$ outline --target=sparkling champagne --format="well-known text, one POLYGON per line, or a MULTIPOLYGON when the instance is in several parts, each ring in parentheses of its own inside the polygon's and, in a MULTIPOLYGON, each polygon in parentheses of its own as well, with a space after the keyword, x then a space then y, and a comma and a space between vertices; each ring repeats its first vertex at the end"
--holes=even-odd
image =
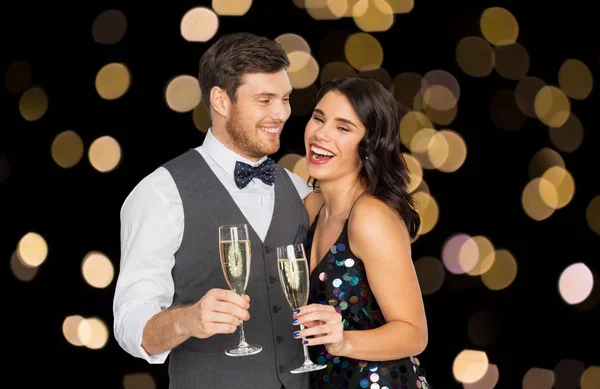
POLYGON ((244 294, 248 283, 251 259, 251 248, 249 240, 240 240, 234 241, 228 240, 220 241, 220 254, 222 267, 226 281, 230 289, 240 295, 244 294))
POLYGON ((307 304, 308 300, 309 276, 308 263, 305 258, 299 258, 295 259, 278 259, 278 268, 281 284, 286 298, 292 309, 296 309, 307 304))

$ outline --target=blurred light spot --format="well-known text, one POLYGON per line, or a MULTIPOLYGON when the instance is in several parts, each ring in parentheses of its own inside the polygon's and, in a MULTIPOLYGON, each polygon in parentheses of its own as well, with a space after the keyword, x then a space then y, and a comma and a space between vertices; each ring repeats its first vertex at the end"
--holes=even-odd
POLYGON ((295 116, 302 116, 311 113, 316 104, 317 88, 315 84, 311 84, 311 85, 307 87, 302 89, 298 89, 294 90, 290 96, 291 114, 295 116))
POLYGON ((422 80, 422 76, 413 72, 405 72, 394 77, 392 87, 392 91, 397 101, 412 109, 414 109, 413 105, 416 94, 421 90, 422 80))
POLYGON ((410 111, 403 116, 400 122, 400 138, 402 142, 406 147, 410 149, 413 139, 416 134, 423 129, 434 129, 434 126, 431 122, 423 113, 415 111, 410 111))
POLYGON ((211 10, 205 7, 195 7, 186 12, 181 20, 180 29, 181 34, 184 39, 191 42, 206 42, 213 38, 217 31, 219 26, 219 20, 217 15, 211 10))
POLYGON ((4 74, 4 86, 7 91, 12 94, 20 94, 30 87, 32 82, 32 70, 30 64, 22 60, 18 60, 11 63, 7 68, 4 74))
MULTIPOLYGON (((575 184, 571 173, 562 167, 558 166, 554 166, 544 172, 543 176, 541 177, 551 183, 555 189, 556 195, 556 209, 561 209, 571 202, 573 198, 575 190, 575 184)), ((542 200, 550 207, 553 203, 553 199, 548 200, 544 197, 545 193, 541 193, 542 200)))
MULTIPOLYGON (((356 76, 357 74, 354 68, 353 68, 348 64, 344 62, 330 62, 325 65, 321 71, 319 80, 321 85, 336 78, 343 77, 349 77, 356 76)), ((292 105, 292 111, 294 108, 292 105)))
POLYGON ((366 32, 378 32, 387 31, 394 23, 394 13, 391 6, 387 0, 364 0, 357 2, 353 9, 353 18, 357 26, 362 30, 366 32))
POLYGON ((4 182, 9 176, 12 168, 10 162, 5 154, 1 153, 0 154, 0 183, 4 182))
POLYGON ((407 165, 410 182, 408 185, 407 190, 410 193, 414 192, 423 180, 423 169, 419 161, 415 157, 408 153, 403 153, 403 156, 407 165))
POLYGON ((595 232, 596 234, 600 235, 600 195, 596 195, 589 203, 586 209, 586 219, 587 223, 591 230, 595 232))
POLYGON ((499 378, 499 372, 496 364, 489 364, 488 368, 484 376, 479 380, 473 383, 469 383, 463 384, 464 389, 493 389, 497 385, 499 378))
POLYGON ((200 132, 206 133, 211 126, 211 119, 206 107, 204 104, 198 104, 193 110, 192 114, 192 118, 195 126, 200 132))
POLYGON ((349 36, 345 44, 345 54, 348 61, 354 68, 360 71, 364 71, 378 69, 381 65, 383 61, 383 49, 380 43, 372 35, 365 33, 356 33, 349 36))
POLYGON ((581 389, 595 389, 600 387, 600 366, 589 366, 582 375, 580 382, 581 389))
POLYGON ((460 352, 455 359, 453 363, 453 374, 455 379, 463 384, 467 384, 476 382, 483 378, 488 370, 489 364, 487 355, 485 352, 467 349, 460 352))
POLYGON ((468 322, 467 330, 469 338, 473 343, 480 347, 485 347, 494 344, 497 339, 500 330, 500 326, 503 318, 493 310, 488 308, 482 309, 474 313, 470 318, 468 322))
POLYGON ((534 106, 535 112, 539 120, 545 124, 552 127, 560 127, 565 123, 569 116, 571 109, 571 105, 568 98, 563 91, 556 87, 552 86, 543 86, 535 97, 534 106))
POLYGON ((290 61, 290 66, 287 71, 290 82, 293 88, 300 89, 306 88, 315 82, 319 74, 319 66, 313 56, 303 51, 297 51, 287 55, 290 61))
POLYGON ((201 101, 201 93, 198 79, 189 75, 181 75, 176 77, 175 77, 169 81, 165 90, 165 99, 169 108, 176 112, 188 112, 193 110, 201 101))
POLYGON ((429 295, 434 293, 440 289, 443 284, 445 276, 444 268, 440 261, 434 257, 421 257, 415 263, 415 268, 422 294, 425 295, 429 295))
POLYGON ((19 110, 23 118, 28 121, 35 121, 40 119, 47 112, 48 106, 48 98, 44 89, 38 86, 34 86, 25 91, 21 96, 19 103, 19 110))
POLYGON ((487 41, 494 45, 498 46, 514 44, 518 38, 519 34, 519 26, 517 21, 511 12, 501 7, 490 7, 483 11, 480 20, 480 26, 482 34, 487 41))
POLYGON ((505 249, 500 249, 495 251, 493 264, 486 272, 481 275, 482 282, 489 290, 501 290, 506 288, 512 284, 516 277, 517 273, 517 263, 512 253, 505 249))
POLYGON ((423 77, 421 83, 421 90, 423 97, 424 103, 432 107, 437 110, 444 111, 453 108, 457 103, 460 97, 460 86, 457 80, 450 72, 443 70, 433 70, 426 73, 423 77))
POLYGON ((463 72, 468 75, 474 77, 479 78, 487 76, 491 73, 494 68, 495 60, 494 52, 492 46, 482 38, 474 36, 470 36, 461 39, 457 45, 455 55, 457 63, 463 72))
POLYGON ((445 134, 439 131, 436 131, 430 142, 429 147, 426 152, 427 152, 427 160, 430 161, 432 168, 439 169, 449 158, 451 152, 449 143, 447 138, 445 134))
POLYGON ((556 389, 578 389, 585 367, 582 361, 567 359, 563 359, 554 367, 555 381, 553 388, 556 389))
POLYGON ((104 347, 108 341, 108 329, 105 323, 100 318, 92 317, 81 322, 78 328, 79 337, 83 344, 85 346, 90 349, 100 349, 104 347))
POLYGON ((288 153, 279 159, 277 163, 288 170, 292 171, 297 163, 303 158, 301 155, 293 153, 288 153))
POLYGON ((580 303, 587 299, 591 292, 594 285, 593 274, 586 264, 579 262, 568 266, 560 275, 558 284, 560 295, 566 303, 572 305, 580 303))
POLYGON ((122 97, 128 90, 130 86, 131 78, 129 70, 123 63, 110 63, 101 68, 97 74, 95 82, 95 86, 98 93, 103 99, 112 100, 122 97))
POLYGON ((95 42, 101 44, 112 45, 121 41, 125 34, 127 29, 127 21, 123 12, 119 10, 110 9, 99 14, 95 19, 92 26, 92 35, 95 42))
POLYGON ((282 48, 287 55, 294 52, 301 51, 311 55, 311 51, 310 47, 305 39, 299 35, 291 33, 287 33, 277 36, 275 40, 282 48))
POLYGON ((436 110, 441 111, 446 111, 451 109, 455 107, 457 103, 456 97, 455 97, 450 89, 443 85, 433 84, 435 85, 428 86, 425 90, 421 90, 423 98, 424 105, 431 107, 436 110))
POLYGON ((25 265, 32 267, 38 267, 47 259, 48 251, 48 246, 45 239, 39 234, 35 232, 29 232, 20 239, 17 246, 17 251, 18 257, 22 260, 25 265))
POLYGON ((471 269, 467 273, 472 276, 481 275, 485 273, 491 268, 495 261, 495 249, 493 245, 490 240, 486 236, 479 235, 472 238, 475 242, 478 250, 477 261, 476 265, 471 269))
POLYGON ((563 125, 559 127, 549 127, 549 138, 553 145, 558 149, 564 152, 573 152, 581 145, 584 135, 584 130, 581 122, 577 116, 572 112, 570 112, 569 117, 563 125))
POLYGON ((495 68, 499 75, 508 80, 519 80, 526 76, 529 69, 530 61, 529 55, 525 48, 519 43, 515 43, 509 45, 501 46, 497 46, 494 48, 495 58, 495 68))
POLYGON ((299 8, 304 9, 305 7, 305 0, 292 0, 295 5, 299 8))
POLYGON ((587 98, 591 92, 593 85, 593 78, 590 69, 581 61, 574 59, 567 59, 561 66, 559 70, 558 77, 559 84, 562 90, 571 98, 578 100, 583 100, 587 98))
MULTIPOLYGON (((414 7, 414 0, 385 0, 391 7, 393 13, 398 14, 403 14, 408 13, 412 11, 414 7)), ((380 3, 379 1, 376 5, 380 3)))
POLYGON ((381 84, 387 89, 390 90, 392 89, 392 84, 393 82, 391 77, 387 71, 383 68, 379 68, 377 69, 358 72, 359 77, 367 79, 372 79, 379 82, 381 84))
POLYGON ((538 177, 530 181, 525 187, 523 191, 521 200, 523 208, 527 215, 534 220, 539 221, 545 220, 553 214, 556 208, 558 201, 558 196, 556 192, 556 189, 550 182, 543 178, 538 177))
POLYGON ((518 83, 515 89, 515 97, 516 103, 521 112, 527 116, 533 118, 537 118, 537 116, 534 105, 535 99, 539 92, 546 84, 543 80, 537 77, 529 76, 524 76, 518 83))
POLYGON ((83 344, 79 336, 79 330, 80 326, 85 320, 82 316, 76 315, 72 315, 66 317, 62 325, 62 331, 65 338, 71 345, 76 346, 82 346, 83 344))
POLYGON ((497 127, 504 130, 513 131, 519 130, 526 123, 526 118, 517 106, 515 94, 513 91, 506 89, 499 89, 494 94, 490 103, 490 113, 492 120, 497 127))
MULTIPOLYGON (((465 162, 467 154, 467 146, 462 136, 455 131, 447 129, 443 129, 438 132, 438 135, 442 135, 445 139, 448 146, 448 150, 447 157, 440 163, 434 161, 434 164, 438 170, 447 173, 451 173, 457 171, 465 162)), ((435 160, 431 155, 432 160, 435 160)))
POLYGON ((82 265, 82 274, 87 283, 93 287, 98 288, 106 288, 112 281, 114 277, 114 268, 112 262, 103 253, 94 251, 87 254, 83 260, 82 265))
MULTIPOLYGON (((439 125, 448 125, 452 123, 456 117, 458 110, 458 105, 454 105, 453 107, 448 110, 442 111, 438 110, 427 104, 423 102, 422 107, 423 113, 433 122, 439 125)), ((415 107, 417 107, 417 103, 415 101, 415 107)))
MULTIPOLYGON (((436 169, 429 157, 429 151, 433 144, 437 134, 437 130, 430 128, 423 128, 414 135, 411 141, 409 148, 411 151, 413 156, 418 159, 422 166, 427 169, 436 169)), ((439 143, 444 142, 444 144, 438 146, 433 153, 441 151, 447 155, 448 146, 443 136, 439 138, 439 143)), ((444 159, 444 156, 440 157, 444 159)))
POLYGON ((552 167, 557 166, 565 168, 565 163, 562 157, 559 153, 552 149, 548 148, 542 148, 532 156, 528 169, 529 176, 530 180, 538 177, 542 177, 545 172, 552 167))
POLYGON ((125 375, 123 379, 123 389, 156 389, 157 387, 156 383, 153 377, 148 373, 131 373, 125 375))
POLYGON ((30 266, 23 262, 23 260, 19 258, 19 254, 16 250, 11 256, 10 261, 10 268, 14 276, 19 280, 24 282, 28 282, 33 280, 36 276, 38 272, 39 268, 36 266, 30 266))
POLYGON ((56 164, 63 168, 69 168, 74 166, 81 161, 84 151, 84 146, 81 137, 75 132, 71 130, 63 131, 55 137, 52 143, 51 152, 52 157, 56 164))
POLYGON ((295 164, 291 170, 294 173, 298 175, 304 179, 304 181, 307 181, 309 177, 306 164, 307 164, 306 159, 306 157, 302 157, 298 159, 298 160, 295 164))
POLYGON ((344 16, 348 8, 348 4, 347 0, 340 0, 336 1, 328 0, 304 0, 304 6, 306 10, 311 17, 316 20, 332 20, 339 19, 344 16))
POLYGON ((477 263, 478 255, 478 248, 476 243, 468 234, 462 233, 456 233, 451 236, 444 242, 442 252, 442 262, 448 271, 454 274, 463 274, 474 268, 477 263))
POLYGON ((91 164, 94 168, 100 172, 109 172, 116 168, 121 159, 121 148, 117 141, 112 136, 102 136, 93 141, 89 148, 88 157, 91 164))
POLYGON ((439 207, 437 201, 428 193, 418 191, 413 194, 413 197, 416 203, 416 209, 421 219, 421 224, 417 232, 419 235, 423 235, 431 231, 435 226, 439 219, 439 207))
POLYGON ((212 8, 216 13, 220 15, 235 16, 242 16, 246 14, 250 8, 252 4, 252 0, 212 0, 212 8))
POLYGON ((528 370, 524 376, 522 381, 522 385, 523 389, 552 389, 554 384, 554 372, 550 370, 546 369, 536 368, 535 367, 528 370))

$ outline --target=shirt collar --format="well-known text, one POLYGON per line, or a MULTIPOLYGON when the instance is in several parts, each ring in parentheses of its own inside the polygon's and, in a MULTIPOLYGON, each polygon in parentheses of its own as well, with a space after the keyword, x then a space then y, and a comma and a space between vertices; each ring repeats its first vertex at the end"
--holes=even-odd
POLYGON ((252 166, 257 166, 269 157, 266 156, 262 157, 258 162, 251 161, 239 155, 228 148, 219 141, 212 133, 210 127, 206 134, 202 147, 207 154, 233 179, 236 164, 237 160, 246 163, 252 166))

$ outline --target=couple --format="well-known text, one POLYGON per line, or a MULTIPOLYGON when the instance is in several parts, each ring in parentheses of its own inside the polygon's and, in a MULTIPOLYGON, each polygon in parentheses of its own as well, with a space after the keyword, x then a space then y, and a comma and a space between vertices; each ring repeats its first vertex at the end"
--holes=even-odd
POLYGON ((407 189, 408 171, 400 151, 398 107, 391 93, 376 81, 358 78, 337 79, 322 86, 304 135, 310 184, 267 158, 280 148, 280 134, 291 110, 289 100, 292 89, 287 73, 289 59, 277 42, 245 32, 221 37, 201 56, 199 77, 203 101, 211 115, 212 125, 202 145, 169 161, 144 178, 127 197, 121 210, 121 263, 114 299, 114 332, 120 346, 130 354, 158 365, 169 361, 170 388, 249 388, 272 389, 340 388, 428 388, 424 371, 415 358, 427 345, 427 325, 421 294, 411 256, 411 241, 419 227, 419 218, 407 189), (228 289, 219 261, 218 226, 247 222, 251 230, 252 266, 246 295, 241 297, 228 289), (275 247, 303 241, 311 270, 309 304, 292 314, 277 278, 275 247), (230 357, 223 350, 238 343, 236 331, 243 320, 247 339, 264 349, 254 356, 230 357), (290 374, 303 360, 302 341, 308 346, 313 360, 328 366, 314 373, 290 374))

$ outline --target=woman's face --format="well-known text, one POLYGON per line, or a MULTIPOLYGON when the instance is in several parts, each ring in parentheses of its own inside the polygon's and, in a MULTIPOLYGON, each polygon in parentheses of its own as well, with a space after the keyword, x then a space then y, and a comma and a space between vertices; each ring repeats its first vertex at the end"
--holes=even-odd
POLYGON ((308 175, 317 179, 322 183, 350 175, 357 177, 362 165, 358 152, 358 146, 366 133, 366 128, 359 119, 348 99, 341 93, 337 91, 330 91, 321 99, 315 108, 312 116, 306 126, 305 133, 305 143, 308 175))

